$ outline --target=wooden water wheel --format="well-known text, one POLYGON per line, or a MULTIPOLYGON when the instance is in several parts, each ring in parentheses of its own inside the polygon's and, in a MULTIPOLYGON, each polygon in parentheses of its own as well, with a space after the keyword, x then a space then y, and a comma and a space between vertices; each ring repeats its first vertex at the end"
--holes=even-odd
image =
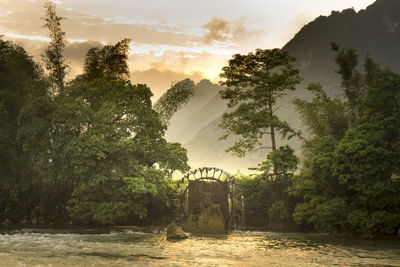
POLYGON ((184 176, 178 184, 178 186, 181 190, 180 208, 181 210, 182 219, 186 218, 191 213, 198 203, 201 203, 205 205, 210 204, 219 204, 224 215, 226 227, 228 227, 234 211, 233 204, 233 193, 234 177, 223 170, 213 167, 202 167, 189 172, 184 176))

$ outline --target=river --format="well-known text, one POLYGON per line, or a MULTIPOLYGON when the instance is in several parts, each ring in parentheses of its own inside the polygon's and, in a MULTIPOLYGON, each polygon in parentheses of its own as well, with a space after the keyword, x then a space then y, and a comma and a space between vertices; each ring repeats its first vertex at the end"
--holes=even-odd
POLYGON ((177 241, 167 241, 164 233, 145 233, 128 231, 90 230, 21 229, 23 230, 3 231, 0 235, 0 266, 242 266, 389 266, 400 266, 400 241, 392 240, 368 240, 334 237, 324 234, 285 233, 271 232, 234 232, 222 235, 192 235, 189 239, 177 241))

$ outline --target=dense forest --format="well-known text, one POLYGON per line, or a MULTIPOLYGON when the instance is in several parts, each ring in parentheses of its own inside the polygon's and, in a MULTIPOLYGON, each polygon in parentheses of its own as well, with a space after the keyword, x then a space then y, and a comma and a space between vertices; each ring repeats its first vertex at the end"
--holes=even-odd
POLYGON ((44 54, 46 72, 20 47, 10 42, 1 40, 0 78, 1 90, 1 180, 0 220, 16 222, 37 220, 47 223, 121 224, 137 222, 144 218, 161 220, 168 212, 167 200, 170 188, 168 180, 174 170, 188 171, 186 151, 177 143, 168 143, 164 138, 165 126, 152 106, 150 89, 144 84, 133 85, 128 78, 127 56, 130 40, 123 40, 114 45, 90 49, 86 55, 83 74, 66 83, 65 79, 67 68, 62 53, 65 42, 65 34, 61 28, 61 18, 55 14, 55 5, 49 2, 46 6, 46 27, 50 30, 51 43, 44 54))
MULTIPOLYGON (((178 143, 167 142, 165 136, 169 120, 176 111, 188 102, 192 92, 184 86, 176 85, 153 106, 151 89, 143 84, 133 84, 130 79, 127 61, 130 40, 125 39, 113 45, 90 49, 86 55, 82 74, 67 81, 68 65, 62 54, 66 39, 53 3, 48 2, 45 7, 45 26, 49 31, 51 41, 43 56, 43 65, 38 63, 21 47, 14 43, 0 38, 0 221, 10 223, 95 224, 99 225, 132 224, 167 224, 174 215, 171 199, 175 190, 173 178, 174 171, 186 172, 190 169, 186 150, 178 143)), ((296 59, 281 49, 259 49, 246 55, 235 54, 221 73, 223 89, 219 96, 227 102, 227 110, 223 115, 220 126, 225 132, 224 138, 236 135, 237 141, 227 150, 242 156, 263 146, 264 136, 269 136, 271 145, 264 162, 254 162, 254 176, 236 175, 236 191, 244 198, 246 225, 273 227, 292 225, 301 229, 354 234, 369 237, 379 234, 400 235, 400 75, 382 67, 368 56, 361 60, 355 50, 331 43, 344 97, 331 97, 319 83, 310 83, 307 89, 313 97, 310 101, 296 97, 293 102, 307 130, 306 134, 293 128, 276 114, 278 100, 290 91, 294 91, 302 79, 294 64, 296 59), (300 141, 305 156, 301 163, 290 145, 276 146, 277 135, 300 141)))

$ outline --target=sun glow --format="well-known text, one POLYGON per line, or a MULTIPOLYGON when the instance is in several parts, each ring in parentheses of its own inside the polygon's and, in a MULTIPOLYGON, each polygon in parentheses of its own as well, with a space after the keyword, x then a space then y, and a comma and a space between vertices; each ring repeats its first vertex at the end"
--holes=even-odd
POLYGON ((202 70, 203 74, 204 72, 204 77, 208 79, 213 82, 218 82, 220 80, 219 76, 221 72, 220 68, 216 69, 202 70))

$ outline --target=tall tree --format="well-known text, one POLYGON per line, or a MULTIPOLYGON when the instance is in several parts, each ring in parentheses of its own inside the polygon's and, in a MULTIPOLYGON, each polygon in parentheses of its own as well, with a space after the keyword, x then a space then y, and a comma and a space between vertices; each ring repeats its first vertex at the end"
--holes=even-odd
POLYGON ((351 120, 350 121, 353 126, 359 124, 363 115, 364 109, 364 101, 368 87, 372 85, 375 77, 379 71, 379 65, 376 63, 367 55, 364 60, 364 73, 361 73, 358 68, 358 55, 354 49, 348 49, 340 46, 334 43, 331 43, 331 49, 337 53, 335 60, 339 68, 337 71, 341 76, 342 79, 341 86, 343 88, 344 94, 347 99, 347 108, 348 108, 351 120))
POLYGON ((188 170, 186 151, 180 144, 166 142, 164 138, 165 125, 161 123, 159 115, 152 107, 151 99, 152 93, 145 84, 132 85, 125 75, 129 73, 126 64, 129 40, 124 40, 114 45, 108 45, 99 49, 90 49, 85 60, 84 73, 72 81, 66 88, 66 93, 53 120, 57 127, 54 144, 55 151, 54 166, 58 179, 72 184, 73 193, 67 207, 69 215, 75 220, 82 223, 94 222, 104 224, 125 223, 134 218, 143 218, 151 214, 150 205, 168 208, 168 188, 166 179, 175 170, 188 170))
POLYGON ((284 135, 289 133, 291 137, 295 133, 286 122, 281 121, 276 114, 276 102, 281 96, 285 95, 287 91, 294 90, 296 85, 301 81, 298 70, 294 68, 292 64, 295 59, 286 52, 279 49, 266 50, 259 49, 246 55, 237 54, 229 61, 228 66, 223 67, 221 76, 224 80, 220 85, 227 85, 226 89, 220 92, 222 98, 228 100, 228 107, 232 110, 223 114, 223 118, 221 126, 225 131, 224 139, 232 134, 240 136, 240 139, 227 151, 231 151, 243 157, 247 151, 255 150, 256 146, 261 145, 261 139, 266 134, 270 135, 272 152, 276 150, 276 131, 280 132, 284 135))
POLYGON ((62 30, 61 25, 62 17, 57 16, 55 3, 51 1, 47 1, 44 6, 45 10, 45 18, 44 16, 45 24, 42 26, 48 29, 50 33, 50 37, 51 41, 48 47, 45 51, 45 55, 43 56, 46 68, 49 72, 49 79, 52 85, 53 89, 52 95, 56 95, 63 92, 65 85, 65 78, 68 66, 65 62, 65 60, 62 53, 66 43, 65 34, 62 30))

